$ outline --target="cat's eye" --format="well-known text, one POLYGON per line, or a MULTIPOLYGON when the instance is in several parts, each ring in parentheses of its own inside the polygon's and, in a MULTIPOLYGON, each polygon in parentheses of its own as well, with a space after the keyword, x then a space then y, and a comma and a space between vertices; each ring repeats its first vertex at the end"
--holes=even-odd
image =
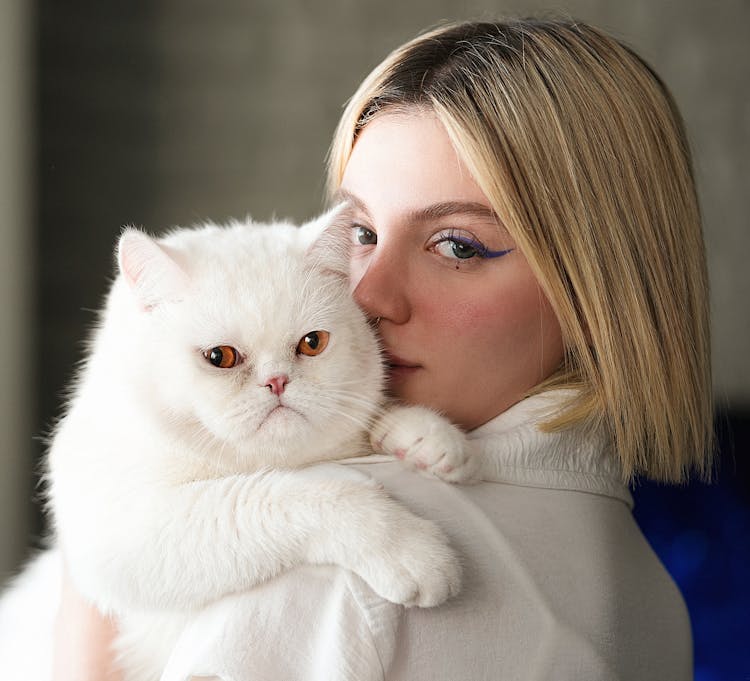
POLYGON ((204 358, 215 367, 225 369, 237 366, 241 361, 241 357, 237 349, 227 345, 221 345, 209 349, 203 352, 204 358))
POLYGON ((297 353, 309 356, 316 356, 322 353, 328 345, 330 334, 326 331, 319 330, 307 333, 299 342, 296 349, 297 353))

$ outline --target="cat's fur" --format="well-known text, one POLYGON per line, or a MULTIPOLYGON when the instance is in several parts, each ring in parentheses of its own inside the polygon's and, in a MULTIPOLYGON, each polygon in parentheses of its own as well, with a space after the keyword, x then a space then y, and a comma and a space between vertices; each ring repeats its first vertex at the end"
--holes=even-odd
MULTIPOLYGON (((130 679, 157 679, 175 638, 188 614, 227 594, 243 590, 301 563, 337 564, 357 573, 385 599, 408 605, 434 606, 458 591, 460 579, 458 562, 439 529, 389 499, 379 487, 369 481, 330 478, 299 469, 315 462, 338 459, 362 452, 362 435, 380 403, 383 373, 376 336, 349 295, 347 240, 338 231, 341 214, 332 213, 304 226, 236 224, 175 231, 158 242, 133 229, 119 239, 119 274, 114 283, 66 413, 56 429, 48 457, 48 495, 56 545, 28 569, 0 605, 0 668, 4 679, 46 680, 50 663, 51 621, 59 599, 60 555, 64 553, 73 583, 101 610, 118 616, 122 632, 122 661, 130 679), (212 365, 203 353, 224 344, 238 349, 242 362, 226 370, 212 365), (314 330, 331 334, 327 348, 315 357, 297 353, 298 342, 314 330), (287 378, 280 395, 270 388, 281 374, 287 378)), ((439 456, 432 463, 447 475, 464 462, 439 456)), ((417 425, 388 450, 401 456, 417 425)), ((387 423, 381 419, 376 440, 383 446, 387 423)))

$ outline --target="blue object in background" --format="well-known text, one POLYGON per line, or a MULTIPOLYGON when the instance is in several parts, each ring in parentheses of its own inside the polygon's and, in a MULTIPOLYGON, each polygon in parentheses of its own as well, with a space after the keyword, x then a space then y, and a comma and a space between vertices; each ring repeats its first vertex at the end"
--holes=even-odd
POLYGON ((648 540, 682 591, 689 609, 693 628, 695 667, 695 681, 750 681, 750 464, 750 413, 726 412, 717 417, 719 448, 719 464, 716 482, 709 484, 695 482, 683 487, 671 487, 642 482, 634 490, 635 505, 634 514, 648 540))

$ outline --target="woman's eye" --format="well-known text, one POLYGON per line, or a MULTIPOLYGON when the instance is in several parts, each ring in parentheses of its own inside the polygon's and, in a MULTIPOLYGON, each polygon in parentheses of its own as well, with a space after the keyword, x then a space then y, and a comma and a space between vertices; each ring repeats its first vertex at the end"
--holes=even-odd
POLYGON ((321 330, 310 332, 300 339, 296 349, 297 354, 302 354, 308 356, 316 356, 320 354, 324 351, 328 344, 330 336, 329 332, 321 330))
POLYGON ((443 257, 453 261, 474 259, 479 260, 498 258, 513 252, 513 248, 497 250, 493 251, 489 249, 471 233, 457 230, 449 230, 449 231, 438 234, 432 244, 431 249, 443 257))
POLYGON ((226 345, 223 345, 214 347, 203 352, 203 356, 209 363, 218 368, 226 369, 236 367, 241 361, 241 357, 238 351, 234 347, 226 345))
POLYGON ((353 229, 355 243, 362 245, 375 245, 377 242, 377 234, 368 228, 361 226, 355 226, 353 229))
POLYGON ((454 259, 469 259, 478 256, 482 257, 485 250, 481 244, 477 243, 467 242, 453 238, 448 238, 438 242, 435 246, 436 251, 443 256, 454 259))

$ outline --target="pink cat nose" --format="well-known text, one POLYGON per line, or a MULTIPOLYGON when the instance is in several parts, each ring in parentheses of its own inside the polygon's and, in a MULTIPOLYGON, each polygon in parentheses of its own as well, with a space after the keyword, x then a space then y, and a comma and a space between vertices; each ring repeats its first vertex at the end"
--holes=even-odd
POLYGON ((272 393, 276 395, 281 395, 284 391, 286 385, 289 381, 289 377, 285 374, 279 374, 271 377, 266 381, 265 386, 270 388, 272 393))

